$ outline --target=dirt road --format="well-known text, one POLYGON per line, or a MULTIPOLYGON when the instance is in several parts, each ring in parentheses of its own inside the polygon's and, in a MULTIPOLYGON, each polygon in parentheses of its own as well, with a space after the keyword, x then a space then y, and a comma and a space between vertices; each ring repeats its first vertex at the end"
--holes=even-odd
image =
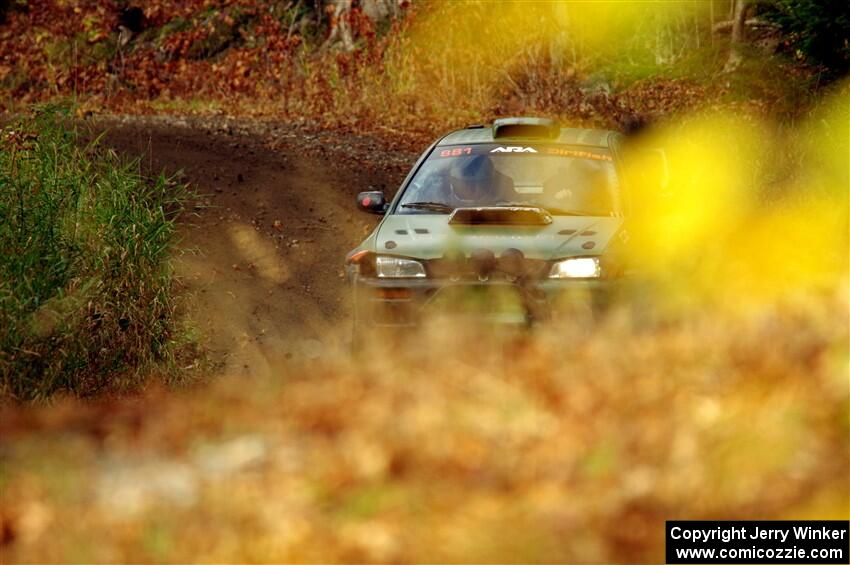
POLYGON ((229 374, 260 373, 281 358, 320 356, 329 348, 343 347, 349 333, 347 293, 342 271, 344 256, 375 224, 376 218, 357 212, 354 197, 359 191, 373 189, 394 192, 416 155, 406 152, 397 152, 373 139, 345 137, 324 132, 313 133, 268 123, 202 119, 124 118, 97 122, 107 130, 104 143, 121 153, 142 158, 143 170, 173 173, 182 170, 183 177, 201 196, 192 213, 182 219, 180 230, 182 250, 176 261, 177 275, 187 298, 187 312, 191 325, 200 330, 213 360, 229 374))

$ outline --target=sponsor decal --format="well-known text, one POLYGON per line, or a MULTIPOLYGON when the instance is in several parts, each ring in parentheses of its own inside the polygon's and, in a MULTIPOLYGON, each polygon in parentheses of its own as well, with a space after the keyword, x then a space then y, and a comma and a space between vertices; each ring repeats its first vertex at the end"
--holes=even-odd
POLYGON ((612 157, 609 155, 580 150, 562 148, 558 147, 549 147, 546 152, 547 154, 552 155, 586 158, 587 159, 607 161, 613 161, 612 157))
POLYGON ((531 147, 500 147, 493 148, 489 153, 538 153, 535 149, 531 147))
MULTIPOLYGON (((554 146, 538 146, 537 148, 529 146, 496 146, 489 150, 490 154, 536 154, 541 153, 547 155, 582 158, 600 161, 613 161, 611 155, 590 150, 585 150, 554 146)), ((482 153, 488 150, 483 147, 459 146, 439 150, 435 155, 442 158, 465 156, 482 153)))

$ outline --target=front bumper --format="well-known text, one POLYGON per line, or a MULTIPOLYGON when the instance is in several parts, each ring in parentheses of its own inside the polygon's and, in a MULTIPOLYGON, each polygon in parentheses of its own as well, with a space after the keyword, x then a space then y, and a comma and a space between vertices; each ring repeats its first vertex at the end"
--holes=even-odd
POLYGON ((363 325, 389 327, 408 327, 418 325, 425 316, 436 313, 471 315, 480 320, 498 323, 527 325, 568 316, 596 316, 612 302, 619 289, 619 282, 614 279, 551 279, 513 282, 502 279, 475 280, 395 279, 366 278, 355 275, 352 279, 356 322, 363 325))

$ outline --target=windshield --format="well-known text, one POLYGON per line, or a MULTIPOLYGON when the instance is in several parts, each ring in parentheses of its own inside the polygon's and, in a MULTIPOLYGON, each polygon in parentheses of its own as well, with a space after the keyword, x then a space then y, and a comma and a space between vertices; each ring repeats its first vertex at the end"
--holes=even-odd
POLYGON ((617 174, 610 154, 606 149, 547 144, 533 144, 525 145, 475 144, 477 145, 437 147, 419 169, 402 196, 396 211, 401 214, 450 213, 454 208, 508 205, 517 205, 543 207, 556 215, 586 215, 601 216, 618 215, 621 210, 617 174))

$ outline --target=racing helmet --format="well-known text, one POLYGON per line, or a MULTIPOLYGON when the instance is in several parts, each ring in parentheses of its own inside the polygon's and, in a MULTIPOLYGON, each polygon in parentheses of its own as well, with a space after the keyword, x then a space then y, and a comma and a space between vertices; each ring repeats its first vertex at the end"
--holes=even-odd
POLYGON ((491 190, 496 171, 488 155, 478 155, 473 157, 456 159, 451 165, 449 173, 449 182, 453 196, 460 200, 477 200, 484 196, 491 190))

